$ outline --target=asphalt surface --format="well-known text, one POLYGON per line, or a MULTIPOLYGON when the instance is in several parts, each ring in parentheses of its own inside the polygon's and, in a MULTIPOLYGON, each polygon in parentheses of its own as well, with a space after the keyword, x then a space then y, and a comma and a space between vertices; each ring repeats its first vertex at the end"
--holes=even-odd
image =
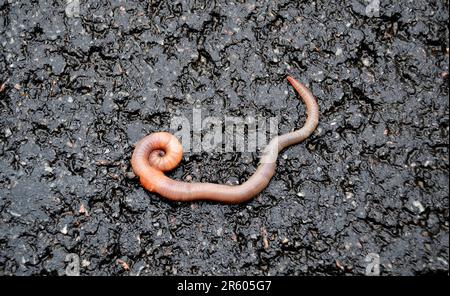
MULTIPOLYGON (((379 7, 361 0, 335 4, 325 1, 175 1, 170 5, 162 1, 79 1, 22 1, 0 0, 0 275, 324 275, 389 275, 448 274, 449 248, 449 121, 448 78, 449 58, 448 1, 381 1, 379 7), (286 75, 292 75, 310 87, 320 103, 321 115, 318 130, 303 143, 284 150, 278 161, 277 173, 266 190, 252 201, 234 206, 203 202, 173 203, 144 190, 131 172, 130 160, 134 144, 148 133, 169 129, 174 115, 190 115, 195 104, 201 106, 203 116, 245 116, 252 113, 279 118, 280 134, 302 126, 306 109, 287 82, 286 75)), ((176 179, 222 183, 244 182, 258 165, 258 153, 200 153, 187 154, 180 166, 168 175, 176 179)))

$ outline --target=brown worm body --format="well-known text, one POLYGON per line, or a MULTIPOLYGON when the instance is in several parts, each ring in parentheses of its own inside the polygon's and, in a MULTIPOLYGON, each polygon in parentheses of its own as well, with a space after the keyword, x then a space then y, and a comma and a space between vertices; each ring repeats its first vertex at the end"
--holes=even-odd
POLYGON ((158 193, 162 196, 175 201, 186 201, 207 200, 226 203, 240 203, 250 199, 262 191, 268 184, 275 173, 277 156, 279 152, 288 146, 299 143, 312 134, 318 125, 319 109, 317 102, 309 89, 288 75, 288 80, 300 95, 307 107, 307 120, 301 129, 282 135, 278 136, 271 140, 264 150, 258 167, 254 174, 244 183, 234 186, 209 183, 192 183, 177 181, 166 176, 163 172, 171 170, 181 162, 183 152, 181 144, 175 136, 166 132, 159 132, 150 134, 137 143, 132 156, 132 168, 136 175, 140 177, 140 182, 147 190, 158 193))

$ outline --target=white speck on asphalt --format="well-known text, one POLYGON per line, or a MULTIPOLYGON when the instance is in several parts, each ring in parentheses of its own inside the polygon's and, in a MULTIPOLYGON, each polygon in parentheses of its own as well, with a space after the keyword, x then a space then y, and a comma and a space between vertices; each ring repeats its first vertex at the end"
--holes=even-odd
POLYGON ((421 203, 420 201, 413 201, 412 204, 414 207, 418 208, 420 214, 421 213, 425 211, 425 209, 421 203))
POLYGON ((304 192, 299 192, 298 191, 297 196, 301 197, 305 197, 305 196, 304 192))
POLYGON ((67 224, 65 225, 64 226, 60 231, 61 233, 65 235, 66 234, 68 233, 67 224))

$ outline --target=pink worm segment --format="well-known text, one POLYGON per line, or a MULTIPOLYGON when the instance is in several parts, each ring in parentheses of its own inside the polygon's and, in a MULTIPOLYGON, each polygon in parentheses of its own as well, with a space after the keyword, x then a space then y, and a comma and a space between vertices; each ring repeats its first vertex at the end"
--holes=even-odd
POLYGON ((172 170, 180 163, 183 153, 182 146, 176 137, 166 132, 158 132, 150 134, 137 143, 132 156, 132 168, 136 175, 140 177, 140 182, 147 190, 158 193, 165 198, 176 201, 187 201, 206 200, 233 204, 245 202, 264 190, 275 173, 277 156, 279 152, 288 146, 299 143, 312 134, 318 125, 319 115, 319 108, 315 98, 308 88, 288 75, 287 79, 302 98, 307 108, 307 119, 302 129, 278 136, 271 140, 264 150, 258 167, 254 174, 245 182, 236 186, 207 183, 191 183, 174 180, 166 176, 163 172, 172 170))

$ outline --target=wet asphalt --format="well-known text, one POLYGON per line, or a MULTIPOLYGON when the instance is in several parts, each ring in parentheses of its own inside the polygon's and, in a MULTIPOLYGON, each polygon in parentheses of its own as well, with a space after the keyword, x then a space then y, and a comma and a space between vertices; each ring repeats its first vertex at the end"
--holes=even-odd
MULTIPOLYGON (((449 1, 336 1, 216 1, 68 1, 24 1, 0 0, 0 275, 359 275, 372 274, 391 275, 448 274, 449 248, 449 83, 449 1), (244 116, 251 114, 278 118, 280 134, 303 126, 306 109, 285 79, 290 74, 310 87, 319 102, 321 114, 318 130, 304 142, 281 152, 276 174, 267 189, 248 203, 232 206, 205 202, 173 203, 143 189, 132 172, 130 160, 135 143, 150 132, 169 130, 173 116, 191 116, 196 105, 206 117, 244 116)), ((245 181, 257 168, 259 152, 206 152, 186 153, 181 165, 168 175, 178 180, 235 184, 245 181)))

